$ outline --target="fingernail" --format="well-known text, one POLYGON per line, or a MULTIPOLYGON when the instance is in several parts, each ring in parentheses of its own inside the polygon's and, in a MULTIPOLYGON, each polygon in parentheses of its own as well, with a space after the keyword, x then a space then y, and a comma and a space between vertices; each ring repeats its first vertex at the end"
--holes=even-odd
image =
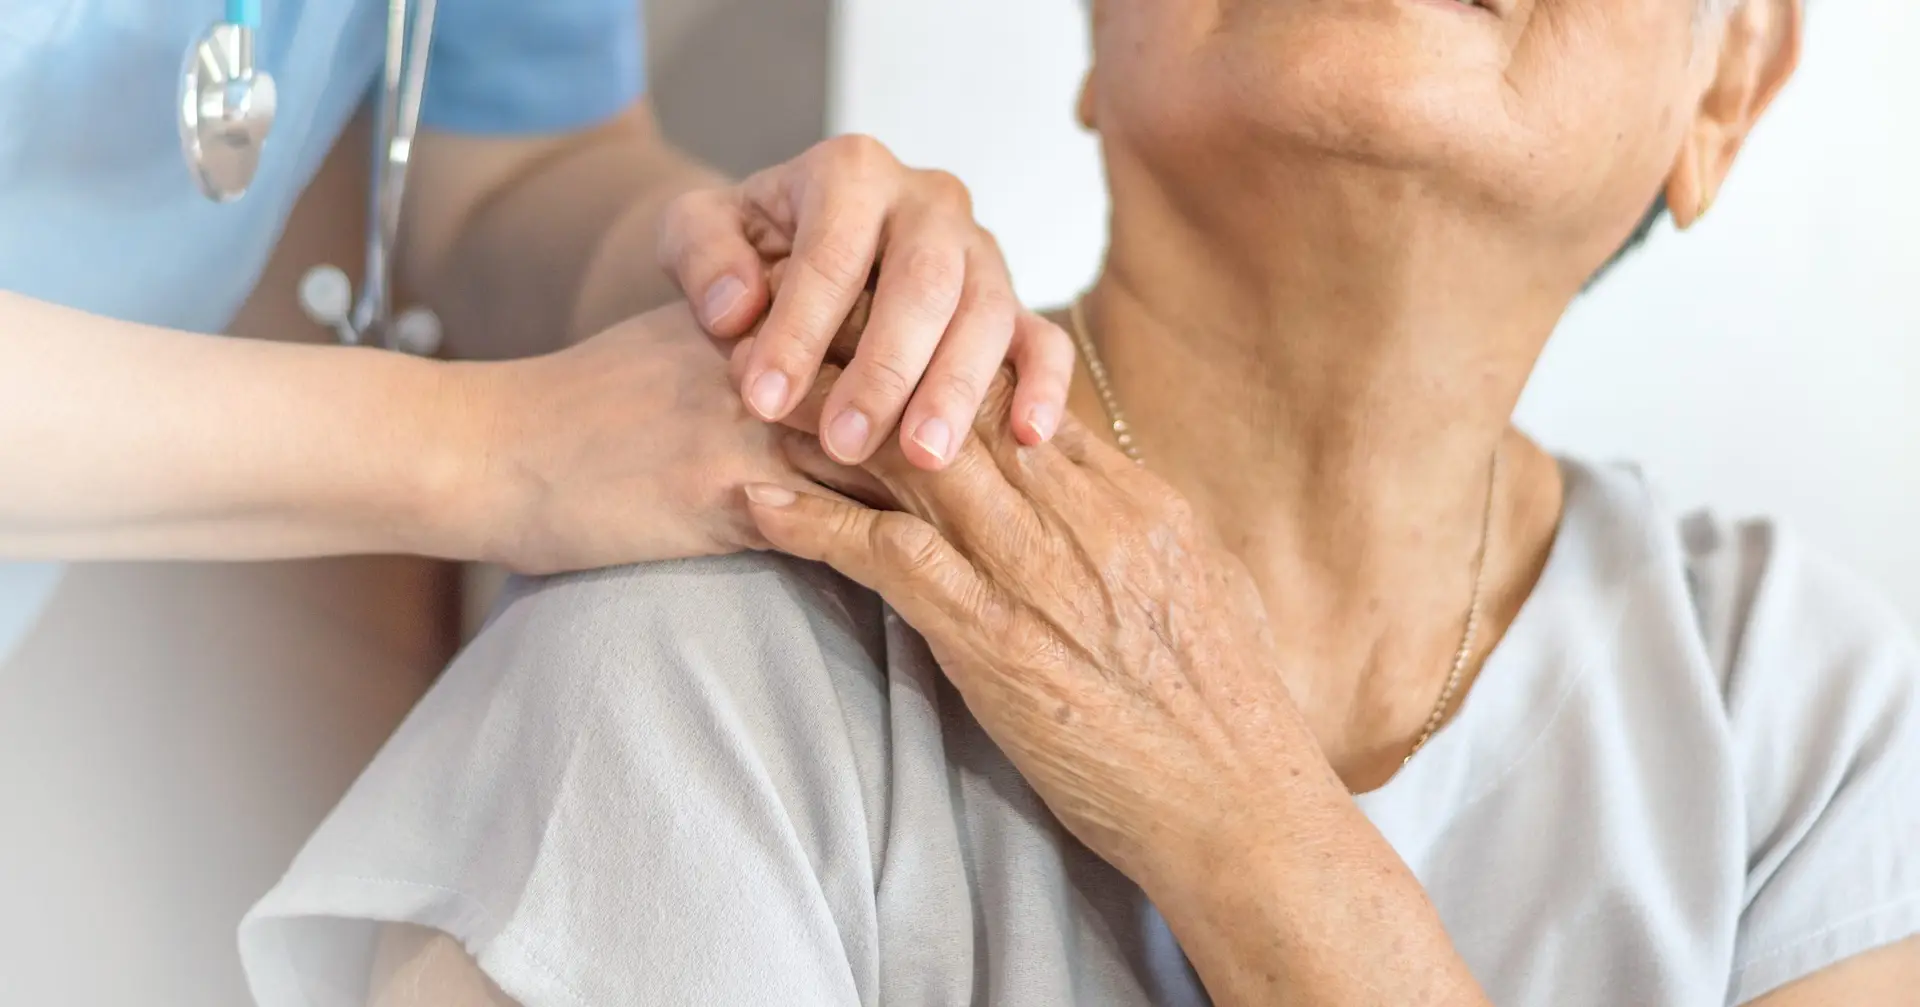
POLYGON ((1043 441, 1052 437, 1056 430, 1059 418, 1057 408, 1048 404, 1040 404, 1029 408, 1027 415, 1027 422, 1030 429, 1043 441))
POLYGON ((921 423, 912 436, 913 441, 940 461, 946 461, 952 442, 951 429, 943 418, 933 417, 921 423))
POLYGON ((826 434, 826 447, 836 460, 846 464, 857 462, 865 448, 871 429, 869 419, 859 409, 847 409, 834 418, 828 426, 826 434))
POLYGON ((746 285, 736 277, 729 275, 723 277, 710 286, 703 303, 705 319, 708 325, 715 325, 730 314, 740 303, 747 293, 746 285))
POLYGON ((770 508, 784 508, 793 504, 797 499, 797 494, 786 488, 771 484, 749 484, 744 492, 753 503, 770 508))
POLYGON ((762 419, 772 420, 779 416, 785 404, 788 395, 790 384, 786 375, 778 371, 767 371, 754 380, 749 391, 749 403, 762 419))

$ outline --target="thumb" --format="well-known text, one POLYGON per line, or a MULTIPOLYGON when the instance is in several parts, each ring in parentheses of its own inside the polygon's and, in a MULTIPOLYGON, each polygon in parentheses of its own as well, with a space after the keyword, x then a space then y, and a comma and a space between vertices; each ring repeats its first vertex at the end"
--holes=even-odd
POLYGON ((747 224, 736 197, 731 190, 698 190, 679 197, 667 209, 661 228, 657 258, 695 307, 700 323, 709 333, 721 338, 734 338, 749 330, 771 300, 762 259, 747 237, 747 224))
POLYGON ((853 502, 804 493, 771 484, 755 484, 746 488, 750 512, 761 534, 775 549, 802 559, 821 562, 876 593, 925 636, 940 636, 975 610, 983 594, 982 583, 970 563, 927 522, 906 513, 871 509, 853 502))

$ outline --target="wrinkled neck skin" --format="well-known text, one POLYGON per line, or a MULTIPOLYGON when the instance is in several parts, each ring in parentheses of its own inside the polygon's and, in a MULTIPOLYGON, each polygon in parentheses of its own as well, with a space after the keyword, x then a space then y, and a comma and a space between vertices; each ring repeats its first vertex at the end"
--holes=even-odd
MULTIPOLYGON (((1542 346, 1583 278, 1577 263, 1557 263, 1388 172, 1354 165, 1275 165, 1264 179, 1222 176, 1183 202, 1149 174, 1109 152, 1114 224, 1106 270, 1086 301, 1091 328, 1150 469, 1184 493, 1259 583, 1282 648, 1282 674, 1334 767, 1356 792, 1383 784, 1410 747, 1440 693, 1464 624, 1495 449, 1501 454, 1477 661, 1490 649, 1537 578, 1558 520, 1561 489, 1557 465, 1510 426, 1511 414, 1542 346)), ((1084 386, 1075 391, 1075 414, 1096 427, 1106 423, 1098 399, 1084 386)))

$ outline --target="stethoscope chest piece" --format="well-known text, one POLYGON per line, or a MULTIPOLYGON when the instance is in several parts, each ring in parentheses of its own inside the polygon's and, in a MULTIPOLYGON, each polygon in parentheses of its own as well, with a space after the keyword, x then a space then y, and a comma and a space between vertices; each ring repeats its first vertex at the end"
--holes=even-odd
POLYGON ((222 203, 240 199, 254 180, 275 113, 277 96, 273 77, 255 66, 252 28, 225 22, 214 25, 188 53, 179 96, 179 129, 186 160, 205 196, 222 203))

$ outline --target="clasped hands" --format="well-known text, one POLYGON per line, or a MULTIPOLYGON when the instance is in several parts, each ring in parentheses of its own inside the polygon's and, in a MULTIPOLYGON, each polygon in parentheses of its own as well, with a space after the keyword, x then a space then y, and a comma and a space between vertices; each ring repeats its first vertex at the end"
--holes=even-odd
POLYGON ((444 431, 465 441, 428 494, 449 541, 429 544, 432 554, 484 559, 531 575, 732 552, 765 545, 747 514, 741 488, 749 482, 805 483, 781 457, 767 422, 785 419, 811 392, 829 343, 861 293, 873 291, 874 335, 861 341, 823 405, 830 444, 840 461, 863 462, 892 431, 916 464, 937 469, 953 457, 997 370, 1010 359, 1019 371, 1020 437, 1035 442, 1050 435, 1062 412, 1074 362, 1070 341, 1056 329, 1016 329, 1018 306, 999 248, 975 220, 966 188, 948 174, 907 168, 870 139, 842 137, 736 185, 684 194, 664 214, 656 259, 688 301, 629 319, 564 351, 529 360, 453 366, 437 398, 455 402, 444 431), (744 344, 740 393, 728 389, 728 352, 744 344), (774 298, 769 265, 785 263, 780 297, 774 298))
POLYGON ((872 141, 835 141, 738 186, 687 195, 668 215, 659 256, 690 302, 643 315, 568 350, 506 369, 482 370, 479 429, 512 449, 494 454, 487 485, 512 487, 487 527, 514 530, 482 551, 526 573, 769 547, 828 564, 879 593, 922 634, 974 713, 1064 823, 1091 848, 1144 884, 1167 864, 1217 863, 1289 802, 1265 799, 1279 779, 1334 781, 1284 692, 1260 598, 1240 563, 1223 551, 1179 495, 1064 413, 1073 367, 1072 343, 1054 324, 1020 309, 996 245, 974 220, 964 189, 948 176, 903 168, 872 141))
MULTIPOLYGON (((1281 681, 1263 602, 1241 563, 1223 550, 1180 494, 1067 415, 1047 443, 1018 436, 1013 375, 1003 372, 990 389, 965 443, 943 469, 922 468, 898 445, 885 445, 859 466, 843 465, 823 450, 816 434, 839 371, 829 362, 815 394, 791 415, 780 445, 787 460, 816 486, 760 482, 747 488, 754 525, 773 549, 826 564, 877 593, 919 633, 976 718, 1075 837, 1150 891, 1183 889, 1196 867, 1230 865, 1245 847, 1271 835, 1303 782, 1344 798, 1345 791, 1314 746, 1281 681)), ((857 308, 829 360, 850 350, 865 319, 857 308)), ((1019 339, 1038 340, 1053 323, 1022 313, 1019 339)), ((732 376, 744 381, 751 347, 736 351, 732 376)))

